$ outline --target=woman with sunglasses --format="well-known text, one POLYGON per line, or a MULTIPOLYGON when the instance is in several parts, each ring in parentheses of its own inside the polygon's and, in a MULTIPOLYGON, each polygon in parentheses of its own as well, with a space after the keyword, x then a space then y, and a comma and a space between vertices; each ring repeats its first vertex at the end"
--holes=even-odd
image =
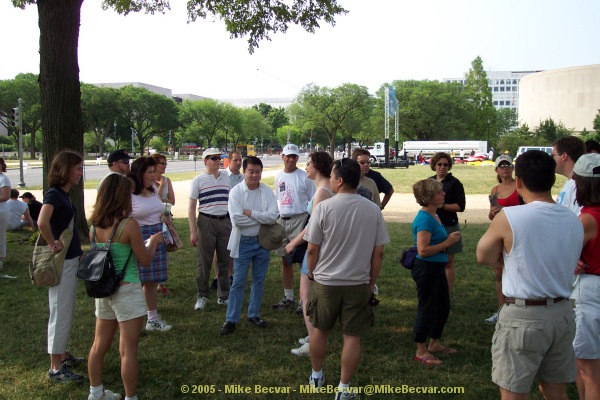
MULTIPOLYGON (((166 172, 167 162, 167 158, 162 153, 155 153, 150 156, 156 161, 155 176, 155 185, 157 188, 158 195, 162 203, 169 203, 171 206, 175 206, 175 196, 171 181, 168 177, 162 176, 166 172)), ((157 292, 166 295, 171 295, 170 291, 166 286, 164 282, 159 282, 157 286, 157 292)))
MULTIPOLYGON (((488 216, 491 221, 501 211, 503 207, 509 207, 524 204, 522 198, 518 195, 516 187, 516 181, 513 176, 514 168, 511 156, 503 155, 497 158, 495 162, 495 170, 499 184, 494 187, 491 191, 490 200, 490 210, 488 216)), ((495 274, 497 300, 499 309, 504 303, 504 297, 502 293, 502 272, 498 270, 495 274)), ((490 317, 484 320, 485 323, 494 324, 498 321, 498 313, 496 312, 490 317)))
MULTIPOLYGON (((463 184, 449 172, 452 169, 453 161, 449 154, 442 152, 438 152, 430 159, 430 168, 437 174, 430 178, 434 179, 442 184, 445 194, 444 203, 437 208, 437 214, 449 235, 453 232, 460 231, 457 213, 465 211, 466 199, 463 184)), ((455 278, 455 254, 462 251, 462 239, 447 249, 448 259, 445 269, 450 292, 452 290, 455 278)))

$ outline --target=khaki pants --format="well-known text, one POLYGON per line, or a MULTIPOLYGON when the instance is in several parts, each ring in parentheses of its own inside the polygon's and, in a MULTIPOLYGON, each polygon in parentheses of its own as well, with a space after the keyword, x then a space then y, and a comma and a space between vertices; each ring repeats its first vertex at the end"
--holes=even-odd
POLYGON ((198 245, 198 250, 196 270, 196 281, 198 297, 209 297, 210 288, 209 283, 213 258, 216 250, 217 261, 218 279, 219 285, 217 295, 221 300, 226 300, 229 296, 229 280, 228 273, 230 262, 230 257, 227 247, 231 231, 231 222, 229 218, 218 219, 212 218, 199 214, 197 222, 198 245))

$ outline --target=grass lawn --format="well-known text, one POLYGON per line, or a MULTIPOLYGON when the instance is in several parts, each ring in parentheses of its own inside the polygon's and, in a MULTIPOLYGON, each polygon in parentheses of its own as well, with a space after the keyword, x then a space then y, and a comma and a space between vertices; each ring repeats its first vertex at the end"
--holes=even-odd
MULTIPOLYGON (((273 311, 271 306, 281 298, 280 259, 272 256, 261 315, 270 324, 264 330, 245 323, 247 302, 243 307, 242 322, 234 334, 221 338, 218 333, 225 316, 225 308, 216 304, 216 294, 212 292, 206 312, 195 312, 195 248, 187 247, 170 255, 168 287, 174 295, 159 299, 159 312, 174 328, 169 332, 142 332, 139 350, 140 372, 139 399, 332 399, 334 394, 302 394, 299 387, 306 384, 311 370, 309 359, 296 357, 289 352, 306 333, 301 317, 292 312, 273 311), (289 389, 289 394, 255 394, 255 384, 267 389, 289 389), (225 394, 226 384, 251 388, 249 394, 225 394), (191 389, 214 391, 210 394, 182 393, 184 384, 191 389)), ((398 260, 402 249, 410 245, 410 224, 389 223, 391 244, 387 246, 379 284, 381 304, 376 309, 376 326, 362 341, 362 359, 352 385, 368 389, 370 385, 389 385, 393 387, 464 387, 464 394, 373 394, 371 399, 499 399, 498 389, 491 381, 490 345, 494 327, 482 322, 496 310, 493 275, 489 268, 478 265, 474 256, 475 246, 488 225, 471 224, 464 232, 464 253, 457 255, 457 275, 450 317, 443 337, 444 343, 458 349, 457 356, 442 356, 443 365, 430 369, 411 360, 415 350, 411 335, 416 309, 416 289, 408 271, 400 266, 398 260)), ((50 383, 47 377, 48 357, 46 353, 47 289, 33 286, 29 281, 27 269, 33 246, 27 232, 8 233, 8 255, 3 273, 18 276, 15 280, 1 279, 0 312, 3 323, 0 333, 0 399, 84 399, 89 392, 86 366, 75 369, 87 378, 81 386, 50 383)), ((69 349, 76 355, 87 356, 94 334, 94 300, 86 296, 81 283, 77 295, 77 310, 69 349)), ((324 370, 328 384, 336 386, 339 381, 341 334, 337 328, 331 332, 324 370)), ((117 339, 106 359, 103 382, 107 388, 122 394, 117 339)), ((176 223, 182 238, 188 238, 187 220, 179 219, 176 223)), ((575 385, 569 385, 569 398, 577 399, 575 385)), ((530 398, 542 399, 536 388, 530 398)))

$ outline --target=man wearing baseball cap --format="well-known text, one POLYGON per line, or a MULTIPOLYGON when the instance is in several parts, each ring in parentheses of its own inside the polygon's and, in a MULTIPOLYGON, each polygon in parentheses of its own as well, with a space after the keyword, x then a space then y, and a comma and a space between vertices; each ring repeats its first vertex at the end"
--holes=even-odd
POLYGON ((34 195, 30 192, 24 192, 20 197, 24 203, 26 203, 29 209, 29 213, 33 221, 34 226, 37 230, 37 220, 39 216, 42 207, 42 203, 37 200, 34 195))
POLYGON ((284 170, 279 172, 276 176, 274 185, 279 207, 280 218, 278 222, 283 226, 283 233, 284 239, 282 247, 276 250, 276 254, 282 256, 282 278, 284 290, 284 296, 279 303, 273 305, 274 310, 284 310, 295 306, 293 287, 294 270, 292 265, 286 259, 285 245, 287 244, 302 232, 308 218, 307 207, 309 202, 315 194, 315 183, 309 179, 305 171, 297 168, 297 164, 299 156, 299 149, 297 145, 289 143, 282 149, 282 159, 284 163, 284 170))
POLYGON ((221 153, 218 148, 208 148, 202 154, 206 171, 201 173, 192 180, 190 188, 188 211, 191 244, 198 248, 196 271, 197 301, 193 309, 202 311, 207 307, 210 290, 209 283, 212 260, 216 250, 218 274, 217 305, 228 305, 230 283, 228 275, 230 262, 229 253, 227 247, 232 227, 230 217, 228 213, 228 203, 230 187, 230 180, 228 174, 220 169, 221 153), (198 214, 195 213, 198 204, 198 214))
POLYGON ((124 150, 120 149, 114 151, 109 154, 107 161, 109 169, 112 173, 118 173, 122 175, 127 175, 130 171, 130 159, 134 159, 124 150))

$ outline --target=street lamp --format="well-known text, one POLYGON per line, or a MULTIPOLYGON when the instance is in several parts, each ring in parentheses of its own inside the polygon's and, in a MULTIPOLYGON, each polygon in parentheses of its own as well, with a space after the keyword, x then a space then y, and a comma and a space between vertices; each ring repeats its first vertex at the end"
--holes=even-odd
POLYGON ((488 129, 488 133, 487 137, 488 145, 489 147, 490 135, 490 131, 491 119, 489 116, 487 119, 488 129))

